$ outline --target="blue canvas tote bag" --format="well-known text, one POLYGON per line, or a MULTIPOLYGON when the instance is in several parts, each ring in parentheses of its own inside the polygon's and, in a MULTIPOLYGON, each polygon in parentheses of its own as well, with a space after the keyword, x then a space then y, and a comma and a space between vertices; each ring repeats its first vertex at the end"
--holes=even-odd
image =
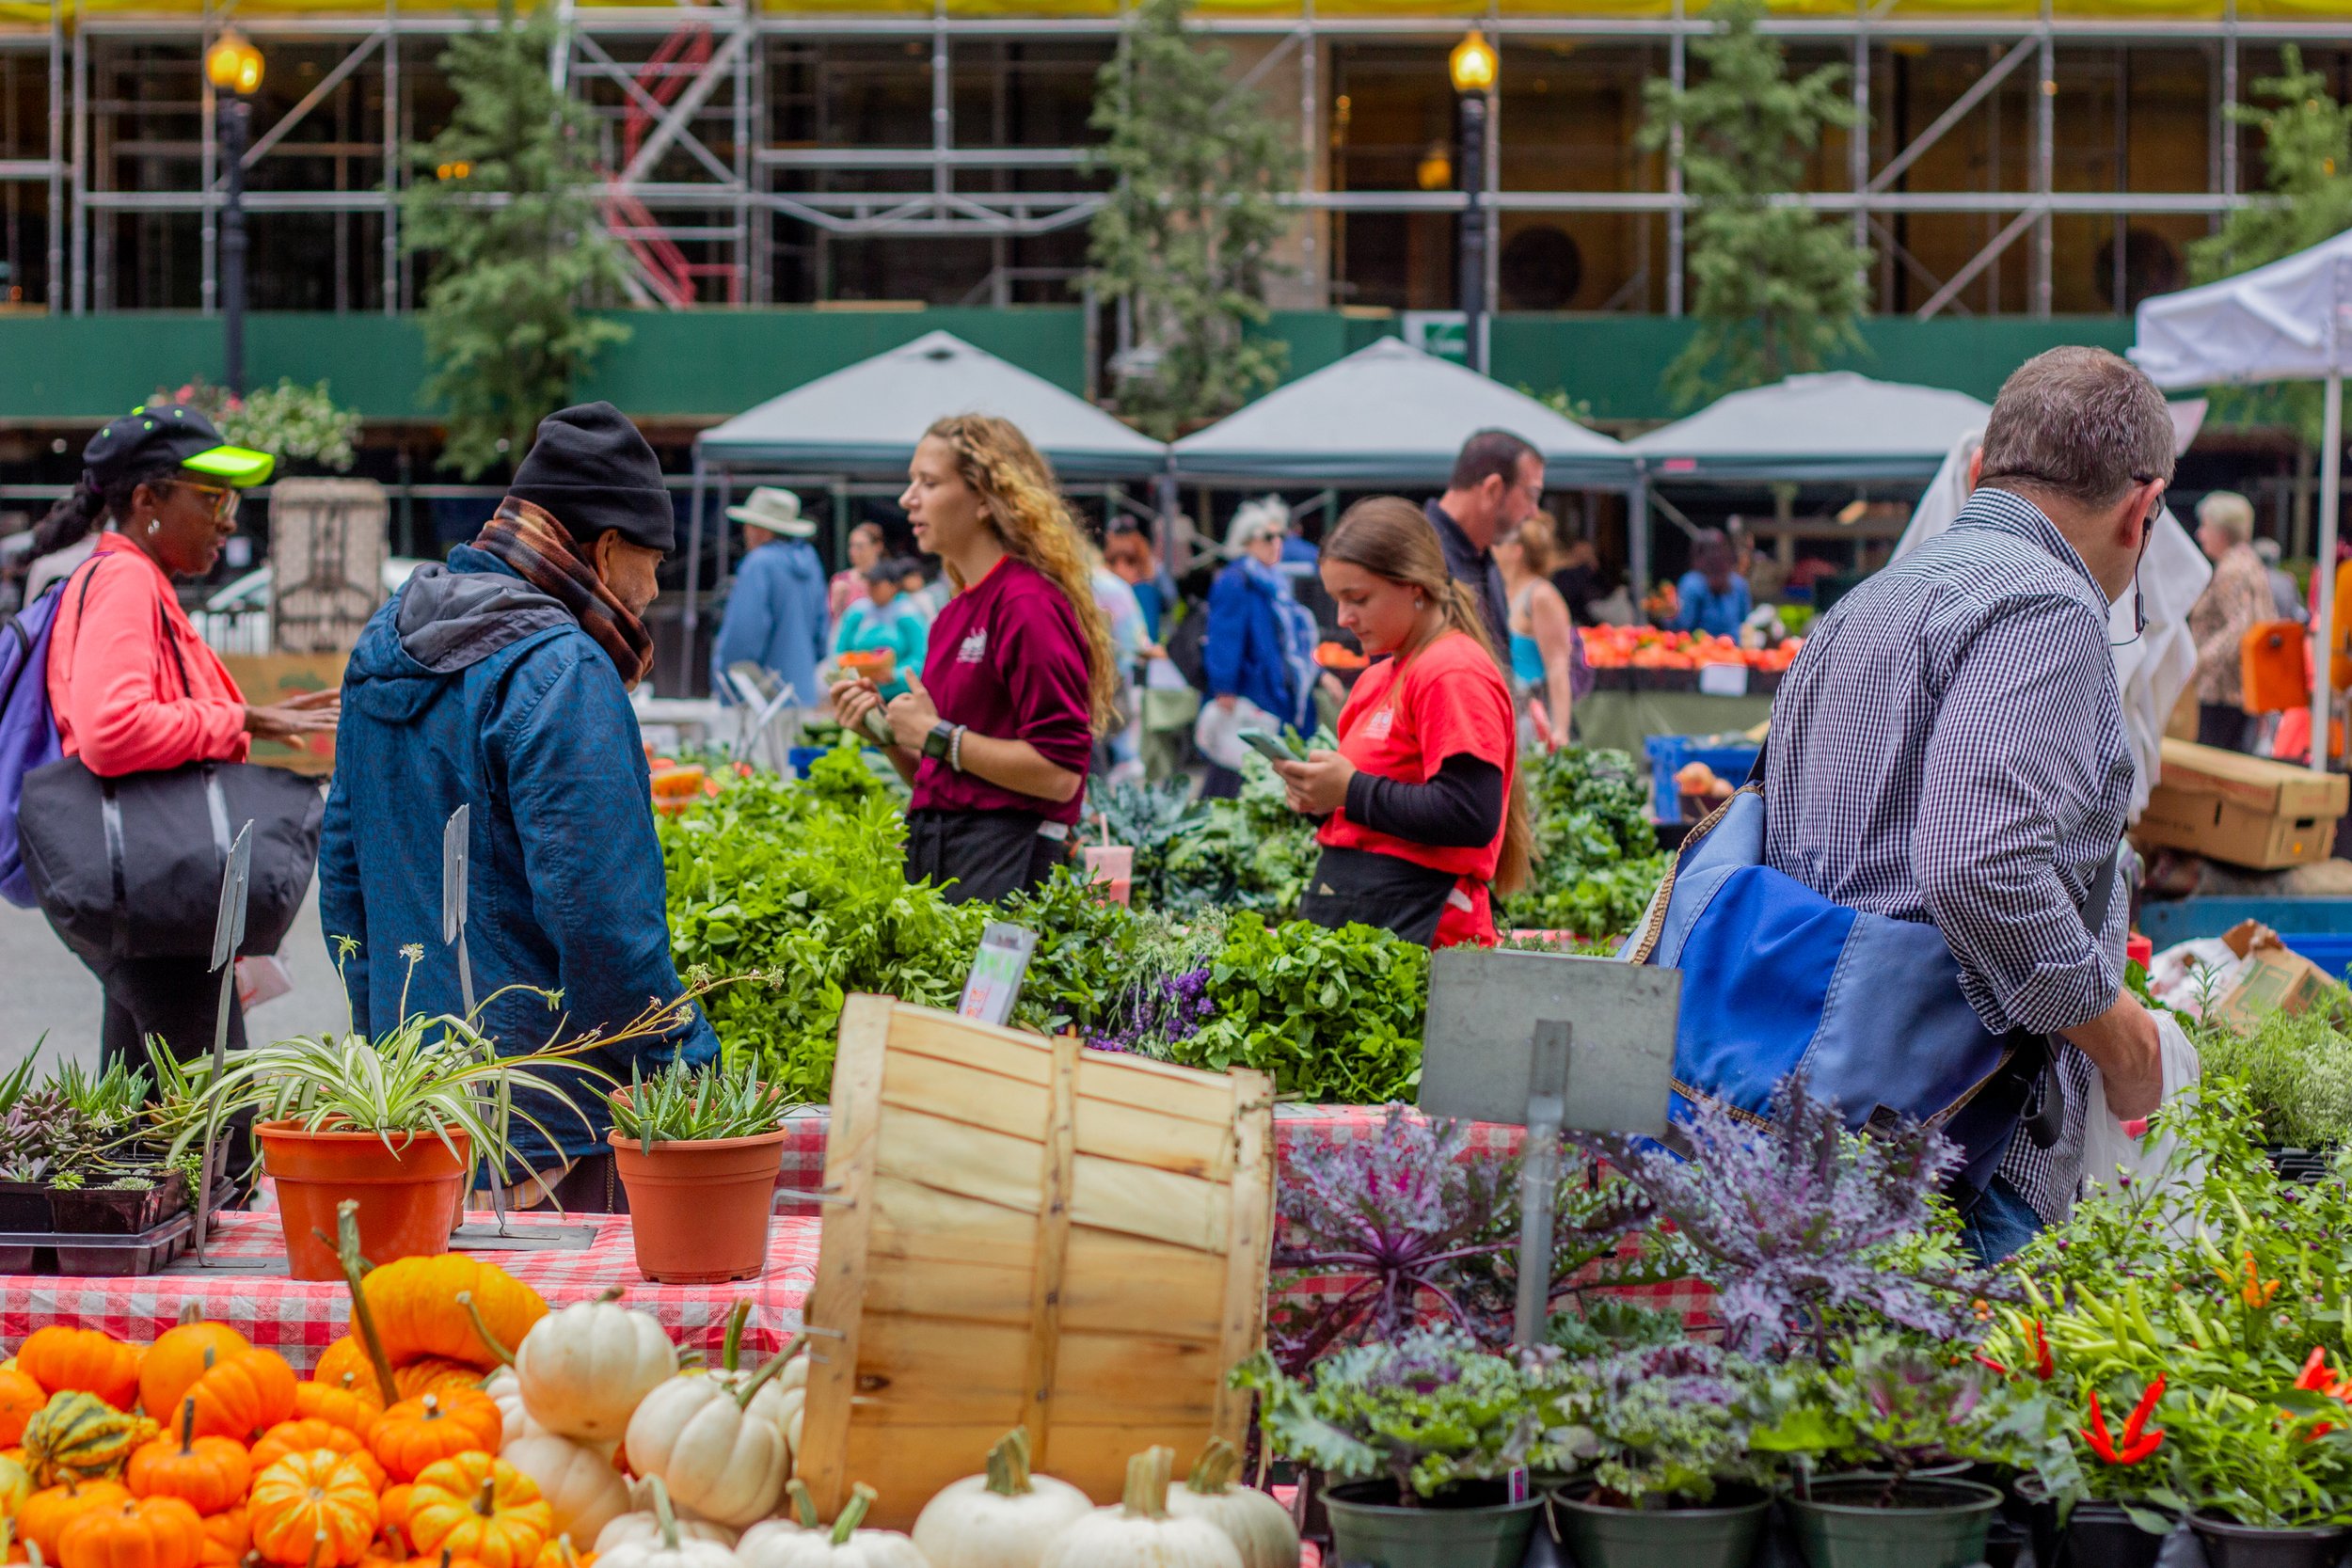
MULTIPOLYGON (((2022 1119, 2042 1148, 2055 1142, 2062 1118, 2062 1093, 2043 1037, 2020 1029, 2002 1035, 1988 1031, 1962 992, 1958 961, 1935 926, 1869 914, 1836 904, 1764 863, 1765 804, 1760 787, 1752 782, 1688 836, 1666 882, 1619 957, 1683 973, 1670 1121, 1688 1122, 1700 1100, 1712 1100, 1762 1125, 1782 1080, 1802 1071, 1814 1097, 1836 1101, 1852 1130, 1914 1121, 1939 1129, 1963 1150, 1963 1181, 1981 1190, 2022 1119)), ((2086 922, 2094 933, 2103 926, 2113 878, 2113 857, 2092 880, 2086 922)))

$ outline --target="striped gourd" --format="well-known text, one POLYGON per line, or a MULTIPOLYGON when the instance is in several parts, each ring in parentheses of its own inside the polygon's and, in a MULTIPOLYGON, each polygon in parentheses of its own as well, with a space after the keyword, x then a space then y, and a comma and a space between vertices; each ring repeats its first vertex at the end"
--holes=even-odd
POLYGON ((121 1413, 88 1392, 61 1390, 26 1423, 22 1441, 27 1465, 37 1484, 46 1486, 70 1481, 119 1477, 133 1450, 157 1432, 155 1422, 121 1413))

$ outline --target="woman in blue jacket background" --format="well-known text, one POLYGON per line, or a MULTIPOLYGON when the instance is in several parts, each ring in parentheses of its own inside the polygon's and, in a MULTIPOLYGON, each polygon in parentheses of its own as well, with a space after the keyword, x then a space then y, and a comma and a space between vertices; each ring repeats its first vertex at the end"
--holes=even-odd
MULTIPOLYGON (((1246 502, 1237 513, 1228 535, 1227 549, 1235 559, 1216 577, 1209 597, 1202 657, 1208 698, 1230 714, 1245 700, 1269 717, 1271 729, 1289 724, 1304 734, 1311 732, 1317 629, 1313 616, 1296 597, 1281 566, 1289 515, 1278 500, 1246 502)), ((1213 759, 1204 792, 1211 797, 1237 795, 1241 781, 1231 758, 1213 759)))

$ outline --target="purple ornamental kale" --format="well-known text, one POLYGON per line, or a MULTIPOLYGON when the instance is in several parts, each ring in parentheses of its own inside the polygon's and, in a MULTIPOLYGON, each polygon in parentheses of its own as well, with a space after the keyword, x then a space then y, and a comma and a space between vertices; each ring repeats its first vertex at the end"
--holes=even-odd
POLYGON ((1835 1316, 1870 1315, 1931 1335, 1957 1337, 1971 1327, 1964 1308, 1918 1279, 1883 1267, 1878 1250, 1922 1227, 1929 1219, 1929 1198, 1959 1164, 1960 1152, 1941 1132, 1917 1128, 1858 1138, 1847 1133, 1836 1103, 1812 1098, 1801 1078, 1790 1077, 1776 1093, 1765 1130, 1714 1102, 1705 1103, 1687 1131, 1693 1156, 1690 1161, 1626 1140, 1597 1140, 1704 1261, 1700 1272, 1716 1287, 1728 1351, 1758 1358, 1787 1350, 1804 1332, 1821 1351, 1835 1316))
POLYGON ((1468 1156, 1468 1128, 1456 1122, 1426 1119, 1401 1104, 1390 1106, 1379 1136, 1302 1149, 1289 1159, 1278 1193, 1279 1237, 1274 1264, 1295 1275, 1326 1277, 1331 1292, 1306 1305, 1280 1307, 1268 1330, 1274 1354, 1295 1376, 1331 1346, 1345 1340, 1391 1340, 1415 1323, 1426 1294, 1447 1320, 1467 1330, 1474 1327, 1461 1295, 1463 1261, 1492 1255, 1513 1243, 1489 1237, 1490 1218, 1502 1204, 1499 1161, 1468 1156))

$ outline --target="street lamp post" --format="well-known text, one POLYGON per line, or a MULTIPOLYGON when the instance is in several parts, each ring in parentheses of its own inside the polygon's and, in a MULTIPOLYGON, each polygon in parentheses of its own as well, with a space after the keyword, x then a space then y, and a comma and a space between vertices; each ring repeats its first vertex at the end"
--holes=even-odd
POLYGON ((243 208, 245 153, 250 143, 251 95, 258 90, 263 71, 261 53, 244 37, 232 30, 224 33, 205 55, 206 75, 218 95, 219 135, 226 165, 227 180, 220 237, 220 278, 223 317, 223 376, 228 391, 240 395, 245 389, 244 325, 247 242, 243 208))
POLYGON ((1458 42, 1449 56, 1450 76, 1459 101, 1461 183, 1466 197, 1458 237, 1459 296, 1465 320, 1465 349, 1470 367, 1483 373, 1487 370, 1486 277, 1486 226, 1484 207, 1487 96, 1498 77, 1498 56, 1480 30, 1473 28, 1458 42))

